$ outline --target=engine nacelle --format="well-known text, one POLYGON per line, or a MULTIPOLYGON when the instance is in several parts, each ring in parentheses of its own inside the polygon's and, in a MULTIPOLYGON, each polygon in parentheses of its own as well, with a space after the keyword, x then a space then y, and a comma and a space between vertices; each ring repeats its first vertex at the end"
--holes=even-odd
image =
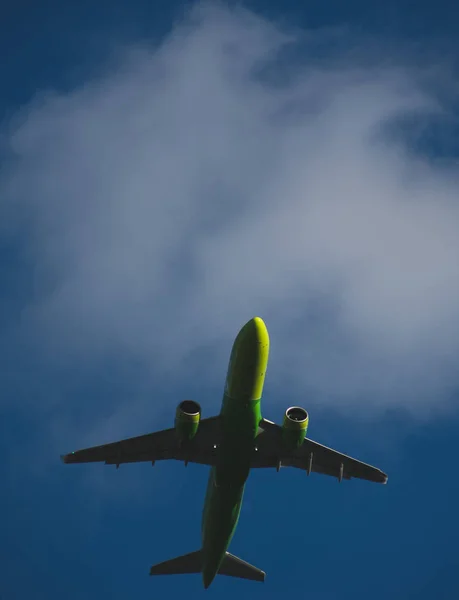
POLYGON ((293 406, 287 409, 284 416, 283 425, 283 430, 282 434, 285 445, 291 450, 297 449, 302 445, 306 435, 309 421, 309 417, 307 411, 300 407, 293 406))
POLYGON ((200 404, 192 400, 183 400, 178 406, 176 410, 175 423, 175 427, 178 437, 181 442, 191 441, 197 433, 200 421, 201 413, 201 409, 200 404))

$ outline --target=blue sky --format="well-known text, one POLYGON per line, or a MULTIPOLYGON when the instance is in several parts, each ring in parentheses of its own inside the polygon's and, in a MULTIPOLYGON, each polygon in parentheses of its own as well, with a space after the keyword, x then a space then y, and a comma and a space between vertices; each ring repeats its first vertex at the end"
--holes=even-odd
POLYGON ((207 469, 193 464, 130 465, 117 470, 101 465, 63 466, 60 453, 170 426, 179 400, 195 397, 207 417, 218 411, 229 352, 238 328, 255 313, 265 317, 271 337, 271 358, 265 389, 264 416, 279 422, 286 407, 297 403, 310 410, 310 437, 377 466, 390 475, 387 487, 285 471, 252 473, 232 551, 268 572, 265 585, 218 578, 208 592, 223 597, 307 594, 316 600, 342 598, 454 598, 459 591, 456 449, 459 378, 456 365, 459 347, 459 198, 455 14, 453 2, 413 3, 313 2, 263 2, 193 5, 120 1, 78 4, 49 2, 47 10, 9 8, 0 28, 1 64, 0 285, 0 443, 2 460, 0 598, 4 599, 41 598, 121 598, 151 594, 203 594, 198 577, 149 579, 149 565, 197 548, 207 469))

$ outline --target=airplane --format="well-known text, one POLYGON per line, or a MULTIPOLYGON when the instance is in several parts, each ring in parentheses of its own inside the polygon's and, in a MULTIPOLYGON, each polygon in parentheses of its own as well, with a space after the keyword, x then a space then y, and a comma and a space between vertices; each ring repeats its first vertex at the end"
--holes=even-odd
POLYGON ((357 478, 384 484, 388 481, 387 475, 378 469, 320 444, 306 437, 309 420, 308 412, 303 407, 293 406, 285 411, 282 427, 263 418, 261 412, 261 403, 269 352, 269 335, 264 321, 259 317, 254 317, 243 326, 236 337, 231 351, 220 414, 209 418, 201 419, 201 408, 198 402, 185 399, 177 405, 173 428, 73 452, 61 457, 64 463, 104 462, 117 468, 123 463, 146 462, 173 459, 184 462, 185 466, 190 462, 211 466, 201 523, 201 549, 152 566, 149 575, 201 573, 204 588, 208 588, 217 574, 264 582, 266 573, 228 552, 239 519, 245 485, 251 469, 293 467, 306 471, 308 475, 313 472, 336 477, 339 481, 357 478))

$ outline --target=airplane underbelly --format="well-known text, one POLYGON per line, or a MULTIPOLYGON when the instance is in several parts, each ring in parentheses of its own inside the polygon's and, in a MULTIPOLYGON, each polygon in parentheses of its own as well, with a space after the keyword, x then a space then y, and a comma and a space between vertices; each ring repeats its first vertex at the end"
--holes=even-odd
POLYGON ((238 486, 228 484, 220 486, 215 486, 215 478, 216 472, 212 472, 211 476, 212 480, 208 482, 212 487, 209 498, 202 532, 203 540, 203 552, 204 562, 208 570, 213 568, 217 571, 224 557, 235 531, 239 519, 244 491, 244 485, 238 486))

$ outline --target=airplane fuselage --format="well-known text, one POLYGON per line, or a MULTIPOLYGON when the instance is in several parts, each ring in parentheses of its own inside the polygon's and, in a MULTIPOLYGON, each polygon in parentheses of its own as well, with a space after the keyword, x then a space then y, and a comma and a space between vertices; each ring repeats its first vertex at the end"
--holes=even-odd
POLYGON ((217 451, 217 464, 211 468, 202 519, 203 582, 206 589, 218 572, 235 531, 240 514, 245 484, 250 471, 250 466, 261 416, 261 399, 269 352, 269 336, 265 325, 261 318, 255 317, 242 328, 236 338, 231 352, 221 410, 222 441, 217 451))

